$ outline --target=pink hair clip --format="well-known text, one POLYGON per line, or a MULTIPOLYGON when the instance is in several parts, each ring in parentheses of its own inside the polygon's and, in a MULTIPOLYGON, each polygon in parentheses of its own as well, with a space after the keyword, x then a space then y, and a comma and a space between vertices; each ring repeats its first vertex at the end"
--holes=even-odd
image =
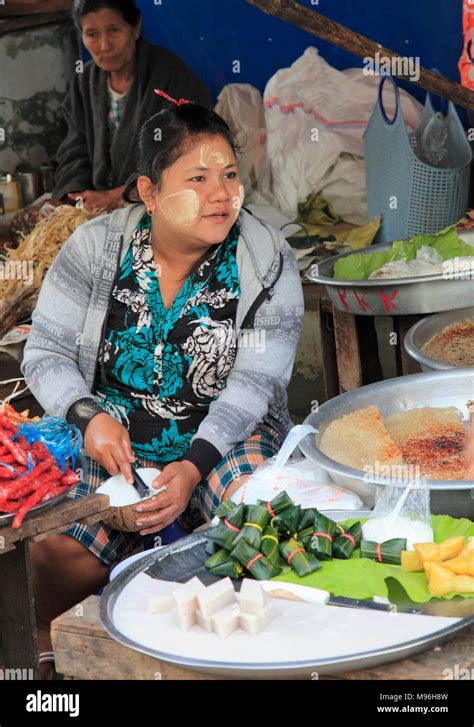
POLYGON ((181 104, 193 103, 193 102, 182 98, 178 100, 175 99, 169 95, 165 92, 159 89, 153 89, 156 94, 165 98, 172 103, 173 103, 178 106, 183 105, 181 104))

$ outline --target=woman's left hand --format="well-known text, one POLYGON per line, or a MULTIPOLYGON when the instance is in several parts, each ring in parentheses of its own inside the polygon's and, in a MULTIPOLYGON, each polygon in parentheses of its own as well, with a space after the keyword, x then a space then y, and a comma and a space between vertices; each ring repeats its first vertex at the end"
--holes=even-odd
POLYGON ((139 532, 143 535, 158 532, 178 518, 186 508, 196 487, 202 478, 200 473, 196 466, 187 460, 167 464, 161 473, 153 482, 153 488, 159 488, 166 485, 166 490, 156 496, 152 502, 144 501, 135 508, 139 512, 144 515, 137 520, 137 525, 145 528, 139 532))

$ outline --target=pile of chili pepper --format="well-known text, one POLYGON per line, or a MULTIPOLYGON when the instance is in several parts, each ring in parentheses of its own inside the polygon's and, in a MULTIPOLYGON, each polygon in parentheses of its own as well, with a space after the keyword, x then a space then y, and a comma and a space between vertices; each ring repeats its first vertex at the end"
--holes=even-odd
POLYGON ((57 464, 55 458, 42 441, 35 441, 30 444, 25 437, 20 435, 18 426, 9 419, 5 413, 0 411, 0 513, 16 513, 11 527, 19 528, 26 514, 38 504, 54 498, 79 481, 78 475, 70 467, 62 468, 57 464))

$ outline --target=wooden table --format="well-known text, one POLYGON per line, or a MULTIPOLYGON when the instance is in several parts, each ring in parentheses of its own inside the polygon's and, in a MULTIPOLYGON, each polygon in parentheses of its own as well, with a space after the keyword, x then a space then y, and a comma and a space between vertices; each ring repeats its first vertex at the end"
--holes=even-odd
MULTIPOLYGON (((215 680, 223 677, 193 671, 157 660, 120 644, 109 636, 102 625, 99 614, 100 597, 92 595, 53 621, 51 631, 57 671, 69 679, 102 680, 158 680, 215 680)), ((419 655, 389 664, 358 671, 340 673, 332 677, 321 677, 321 679, 357 680, 445 680, 446 670, 451 668, 455 674, 455 665, 460 669, 474 669, 474 625, 450 641, 428 650, 419 655)), ((311 673, 306 676, 297 679, 311 679, 311 673)))
MULTIPOLYGON (((305 301, 312 299, 312 308, 316 310, 320 321, 325 399, 327 400, 344 392, 353 390, 367 384, 383 380, 383 375, 374 316, 360 316, 340 311, 333 304, 327 294, 325 286, 317 284, 305 285, 305 301)), ((397 376, 420 372, 421 368, 406 352, 403 344, 405 336, 410 327, 424 316, 418 315, 391 316, 393 329, 397 376)))
POLYGON ((72 523, 79 521, 83 524, 93 524, 103 519, 105 513, 109 508, 109 497, 94 494, 75 500, 68 499, 25 520, 20 529, 14 529, 8 526, 0 527, 0 631, 4 668, 32 670, 35 679, 38 675, 38 654, 36 640, 36 626, 32 577, 29 555, 29 543, 41 540, 51 535, 63 532, 69 528, 72 523))

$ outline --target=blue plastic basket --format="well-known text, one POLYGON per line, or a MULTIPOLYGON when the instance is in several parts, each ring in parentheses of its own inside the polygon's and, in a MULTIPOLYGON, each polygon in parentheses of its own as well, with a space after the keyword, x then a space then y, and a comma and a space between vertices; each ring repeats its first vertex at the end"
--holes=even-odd
POLYGON ((378 98, 364 135, 364 143, 369 220, 381 213, 382 223, 376 242, 384 242, 407 238, 415 234, 436 232, 458 221, 467 212, 472 153, 468 140, 454 105, 449 101, 446 117, 448 124, 448 138, 447 143, 452 163, 451 168, 439 168, 425 163, 418 158, 416 154, 422 132, 435 113, 429 93, 427 96, 423 115, 420 123, 413 133, 408 134, 401 110, 399 90, 393 78, 387 75, 380 80, 378 98), (384 81, 391 80, 395 91, 396 105, 394 117, 390 120, 385 112, 382 95, 384 81))

